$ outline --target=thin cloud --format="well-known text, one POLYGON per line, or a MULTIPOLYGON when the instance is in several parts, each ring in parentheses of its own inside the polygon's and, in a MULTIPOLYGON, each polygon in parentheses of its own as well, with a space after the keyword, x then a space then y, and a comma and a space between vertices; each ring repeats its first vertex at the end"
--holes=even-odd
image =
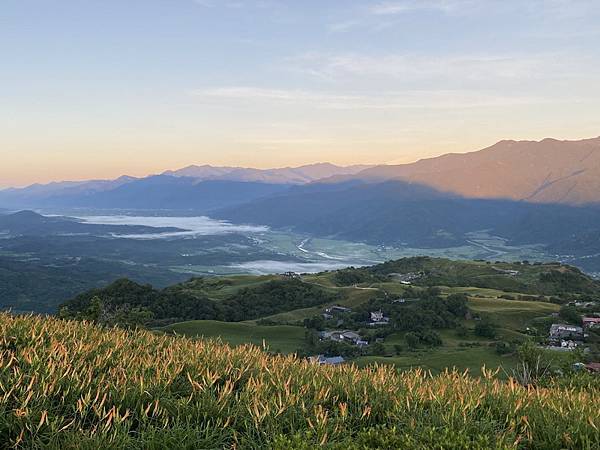
POLYGON ((369 8, 370 13, 376 15, 395 15, 420 10, 434 10, 449 13, 460 10, 474 2, 467 0, 404 0, 402 1, 390 1, 377 3, 369 8))
POLYGON ((448 109, 494 107, 500 107, 549 103, 544 97, 496 95, 492 93, 454 90, 442 91, 415 90, 402 92, 394 91, 358 94, 354 93, 344 94, 325 92, 298 90, 273 89, 245 86, 232 86, 192 91, 192 94, 208 102, 216 100, 220 106, 232 101, 235 105, 246 104, 254 105, 261 103, 310 107, 319 109, 342 110, 390 110, 413 109, 448 109))
POLYGON ((396 86, 400 83, 407 83, 417 87, 428 87, 434 85, 442 89, 452 87, 463 87, 467 82, 473 89, 490 88, 511 85, 519 85, 525 82, 577 79, 589 75, 591 68, 598 72, 598 65, 590 64, 575 55, 562 55, 553 53, 532 55, 444 55, 389 54, 379 55, 351 54, 325 54, 314 51, 286 60, 286 67, 290 70, 334 83, 364 80, 386 82, 396 86))

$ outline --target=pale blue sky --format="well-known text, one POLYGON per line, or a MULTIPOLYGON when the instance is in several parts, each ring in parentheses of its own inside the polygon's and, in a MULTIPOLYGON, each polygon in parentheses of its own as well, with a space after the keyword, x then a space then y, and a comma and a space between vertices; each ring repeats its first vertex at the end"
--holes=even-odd
POLYGON ((403 162, 451 151, 475 150, 501 139, 580 138, 600 135, 600 0, 495 1, 449 0, 345 1, 207 0, 2 0, 0 7, 0 52, 3 62, 0 79, 0 186, 51 180, 112 177, 122 174, 142 175, 194 163, 204 163, 269 167, 329 160, 336 163, 403 162))

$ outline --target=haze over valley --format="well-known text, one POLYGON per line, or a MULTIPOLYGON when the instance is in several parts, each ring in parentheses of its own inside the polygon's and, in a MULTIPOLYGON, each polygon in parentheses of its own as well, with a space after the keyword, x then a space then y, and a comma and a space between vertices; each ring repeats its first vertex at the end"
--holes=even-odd
POLYGON ((323 164, 277 170, 193 166, 144 178, 121 177, 116 180, 54 183, 0 191, 0 204, 6 211, 0 218, 0 251, 6 265, 13 261, 32 270, 45 270, 60 264, 75 273, 83 264, 102 265, 104 270, 75 277, 72 286, 37 305, 35 294, 21 292, 25 302, 10 300, 4 306, 20 309, 46 310, 84 287, 100 286, 125 273, 142 282, 163 285, 192 276, 210 276, 246 273, 318 272, 352 266, 363 266, 407 256, 426 255, 463 259, 561 261, 577 266, 593 275, 600 272, 600 189, 596 187, 600 165, 600 138, 572 142, 548 139, 538 142, 503 141, 479 152, 443 156, 401 166, 345 167, 323 164), (45 216, 30 212, 13 213, 8 212, 33 209, 45 216))

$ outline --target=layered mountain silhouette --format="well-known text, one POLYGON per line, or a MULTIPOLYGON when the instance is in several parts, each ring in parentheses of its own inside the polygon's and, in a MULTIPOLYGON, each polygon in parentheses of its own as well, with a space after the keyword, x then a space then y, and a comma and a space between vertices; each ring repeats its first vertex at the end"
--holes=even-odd
POLYGON ((199 166, 193 165, 174 171, 165 171, 163 175, 190 177, 205 180, 217 180, 238 181, 257 182, 281 184, 303 184, 338 175, 354 175, 372 166, 365 165, 339 166, 329 163, 319 163, 297 167, 292 167, 272 169, 259 169, 235 167, 216 167, 208 165, 199 166))
POLYGON ((36 185, 25 188, 0 191, 0 208, 50 208, 141 209, 167 210, 206 215, 239 223, 262 224, 316 235, 378 244, 407 245, 414 247, 446 247, 468 244, 470 233, 484 230, 513 244, 544 244, 548 251, 563 255, 572 254, 587 258, 585 263, 600 268, 600 138, 577 141, 546 139, 539 141, 503 141, 477 152, 445 155, 403 165, 343 168, 328 164, 318 164, 304 167, 266 170, 204 166, 194 166, 140 179, 123 177, 116 180, 36 185))
POLYGON ((438 191, 420 184, 394 180, 382 182, 360 183, 354 182, 301 186, 285 194, 261 199, 239 206, 212 212, 213 217, 244 223, 261 223, 277 228, 285 228, 300 232, 374 244, 407 245, 415 247, 446 247, 466 244, 469 239, 467 233, 484 230, 496 235, 505 237, 515 244, 557 243, 573 236, 584 235, 592 230, 600 230, 600 208, 553 204, 534 203, 501 199, 471 199, 438 191))
POLYGON ((7 189, 0 192, 0 207, 53 206, 134 207, 137 200, 147 204, 143 207, 211 209, 209 208, 242 203, 264 195, 280 192, 284 186, 312 184, 337 184, 350 181, 377 183, 393 180, 427 186, 443 193, 455 194, 467 198, 490 199, 505 199, 538 203, 556 203, 576 205, 600 203, 600 138, 575 141, 562 141, 554 139, 545 139, 541 141, 501 141, 480 151, 458 154, 448 154, 403 165, 357 166, 340 167, 326 162, 293 168, 261 169, 234 167, 192 166, 141 179, 123 176, 115 180, 100 180, 38 184, 20 189, 7 189), (225 203, 199 201, 197 196, 206 195, 214 196, 217 191, 205 187, 198 190, 189 188, 208 181, 242 183, 256 183, 245 188, 243 184, 239 185, 239 199, 235 199, 237 186, 213 185, 229 192, 228 196, 220 197, 225 203), (161 184, 170 192, 149 203, 142 188, 161 184), (257 184, 281 185, 280 188, 266 187, 257 190, 257 184), (248 191, 260 191, 258 195, 249 195, 248 191), (172 191, 181 189, 178 195, 172 191), (120 203, 110 205, 113 200, 120 203))
POLYGON ((291 186, 305 184, 320 179, 340 175, 355 174, 371 166, 356 166, 342 167, 327 163, 320 163, 294 168, 268 169, 250 169, 234 167, 190 166, 174 171, 167 171, 160 175, 138 178, 124 176, 114 180, 99 180, 37 184, 18 189, 14 188, 0 191, 0 207, 17 209, 26 208, 57 208, 138 209, 153 209, 192 210, 198 212, 205 212, 211 209, 239 204, 280 192, 291 186))

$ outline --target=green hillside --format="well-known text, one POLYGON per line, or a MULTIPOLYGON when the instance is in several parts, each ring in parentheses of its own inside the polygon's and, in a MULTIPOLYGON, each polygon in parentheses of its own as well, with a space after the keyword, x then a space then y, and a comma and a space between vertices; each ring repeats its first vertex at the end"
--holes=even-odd
POLYGON ((270 356, 253 346, 230 347, 210 341, 167 336, 141 330, 105 329, 91 324, 40 317, 20 317, 0 313, 0 437, 3 447, 29 449, 159 449, 170 448, 303 449, 322 448, 352 450, 375 448, 438 449, 592 449, 600 447, 598 400, 600 387, 584 377, 572 378, 562 387, 552 382, 536 388, 498 380, 487 370, 481 379, 450 371, 434 377, 422 371, 399 373, 386 365, 362 370, 350 365, 335 367, 321 366, 290 356, 270 356))
MULTIPOLYGON (((393 365, 402 370, 419 367, 438 372, 446 368, 468 369, 474 374, 481 374, 481 366, 501 367, 502 373, 509 373, 517 365, 516 348, 528 338, 544 342, 550 324, 568 301, 600 298, 600 284, 573 268, 557 264, 489 263, 481 261, 454 261, 436 258, 409 258, 369 267, 293 276, 240 276, 195 278, 161 290, 121 280, 106 288, 83 293, 61 307, 60 317, 92 320, 109 326, 144 327, 194 338, 216 338, 232 345, 253 344, 266 347, 270 352, 283 353, 342 355, 362 366, 375 362, 393 365), (357 332, 369 345, 362 348, 323 341, 319 334, 337 329, 357 332), (367 323, 371 311, 381 311, 392 319, 385 327, 369 327, 367 323), (350 312, 332 319, 323 319, 324 310, 332 304, 350 308, 350 312)), ((563 356, 556 354, 550 358, 557 369, 565 364, 563 356)))

